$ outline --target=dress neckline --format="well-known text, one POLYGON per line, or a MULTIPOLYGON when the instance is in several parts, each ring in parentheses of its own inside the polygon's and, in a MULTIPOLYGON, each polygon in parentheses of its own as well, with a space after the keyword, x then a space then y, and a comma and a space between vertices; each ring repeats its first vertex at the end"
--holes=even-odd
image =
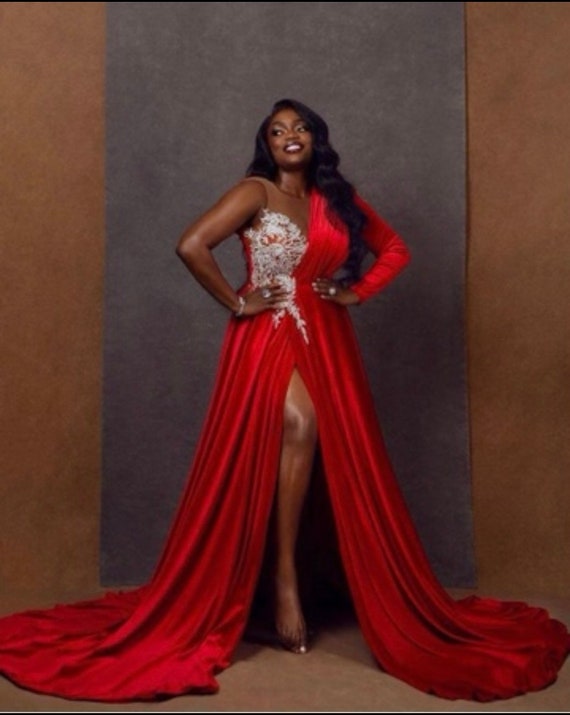
MULTIPOLYGON (((284 218, 290 226, 297 230, 306 243, 308 243, 308 235, 309 231, 305 232, 301 230, 300 226, 285 213, 264 207, 261 212, 265 215, 268 214, 272 214, 279 217, 284 218)), ((309 209, 309 213, 308 222, 309 220, 308 229, 310 222, 310 206, 309 209)))
MULTIPOLYGON (((311 240, 311 235, 316 207, 315 206, 318 196, 318 192, 314 187, 309 188, 308 199, 307 223, 306 232, 302 231, 298 223, 289 217, 286 213, 265 207, 261 208, 260 213, 260 217, 265 213, 271 213, 285 218, 290 226, 292 226, 297 229, 307 245, 308 246, 311 240)), ((274 183, 268 179, 264 179, 273 185, 277 190, 281 191, 274 183)), ((245 230, 251 230, 251 226, 245 230)), ((260 177, 250 177, 256 179, 260 177)))

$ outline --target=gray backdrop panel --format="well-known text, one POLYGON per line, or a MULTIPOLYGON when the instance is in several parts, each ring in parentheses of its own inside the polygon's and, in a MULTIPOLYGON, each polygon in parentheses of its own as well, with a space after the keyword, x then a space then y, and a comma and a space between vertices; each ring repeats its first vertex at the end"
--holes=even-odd
MULTIPOLYGON (((183 228, 242 176, 252 154, 255 131, 275 100, 287 95, 303 100, 322 114, 330 125, 332 142, 342 157, 341 169, 382 215, 398 229, 412 250, 413 261, 392 285, 352 313, 393 465, 436 573, 449 586, 474 586, 464 328, 465 234, 465 117, 463 3, 108 3, 107 132, 107 238, 105 304, 102 529, 102 580, 105 585, 140 583, 149 577, 160 551, 190 465, 208 404, 228 312, 197 284, 174 251, 183 228)), ((216 259, 236 288, 245 276, 239 242, 235 237, 216 248, 216 259)))

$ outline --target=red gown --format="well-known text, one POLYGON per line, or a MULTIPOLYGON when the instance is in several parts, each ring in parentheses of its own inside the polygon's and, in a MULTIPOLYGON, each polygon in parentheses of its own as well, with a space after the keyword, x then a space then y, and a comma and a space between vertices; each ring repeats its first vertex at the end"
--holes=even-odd
MULTIPOLYGON (((278 469, 284 397, 292 370, 296 364, 316 407, 321 452, 343 565, 361 630, 380 668, 419 689, 442 697, 482 700, 511 697, 552 684, 570 648, 570 636, 565 626, 539 607, 472 596, 456 601, 449 596, 435 578, 404 501, 388 458, 348 308, 320 298, 310 285, 314 277, 332 276, 347 257, 348 235, 327 220, 323 196, 312 191, 307 238, 285 215, 266 209, 261 229, 240 235, 249 276, 239 292, 278 274, 295 288, 287 308, 265 311, 251 318, 229 317, 213 393, 183 494, 155 572, 148 583, 132 591, 112 591, 96 599, 0 618, 0 673, 28 689, 69 698, 109 701, 150 700, 183 693, 213 693, 219 688, 215 675, 228 666, 245 629, 261 564, 278 469)), ((402 239, 358 196, 370 220, 364 236, 377 259, 353 288, 363 301, 379 291, 405 267, 411 256, 402 239)))

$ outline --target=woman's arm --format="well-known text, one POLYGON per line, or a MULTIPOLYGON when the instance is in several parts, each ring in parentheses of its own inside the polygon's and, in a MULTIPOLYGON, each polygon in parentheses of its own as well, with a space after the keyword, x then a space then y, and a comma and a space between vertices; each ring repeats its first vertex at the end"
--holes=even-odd
MULTIPOLYGON (((239 308, 238 295, 223 275, 212 254, 212 249, 224 240, 228 238, 250 221, 260 208, 264 207, 266 202, 265 189, 260 182, 244 180, 225 193, 211 208, 185 229, 176 246, 176 253, 196 279, 215 299, 234 312, 239 308)), ((273 306, 274 302, 283 296, 275 289, 272 299, 263 303, 257 300, 257 295, 251 297, 248 308, 243 314, 251 314, 273 306)))
POLYGON ((411 253, 401 237, 374 210, 374 209, 356 193, 355 198, 356 203, 364 211, 368 220, 363 233, 363 237, 376 258, 370 267, 358 281, 348 287, 358 295, 360 304, 377 293, 396 277, 411 260, 411 253))

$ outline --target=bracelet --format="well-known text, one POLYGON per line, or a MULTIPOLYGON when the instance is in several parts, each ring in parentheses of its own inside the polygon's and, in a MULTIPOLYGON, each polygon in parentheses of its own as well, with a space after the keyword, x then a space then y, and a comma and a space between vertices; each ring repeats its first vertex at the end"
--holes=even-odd
POLYGON ((239 304, 239 309, 236 311, 234 311, 234 316, 239 317, 243 315, 244 307, 245 309, 246 302, 245 298, 239 294, 238 299, 240 306, 239 304))

